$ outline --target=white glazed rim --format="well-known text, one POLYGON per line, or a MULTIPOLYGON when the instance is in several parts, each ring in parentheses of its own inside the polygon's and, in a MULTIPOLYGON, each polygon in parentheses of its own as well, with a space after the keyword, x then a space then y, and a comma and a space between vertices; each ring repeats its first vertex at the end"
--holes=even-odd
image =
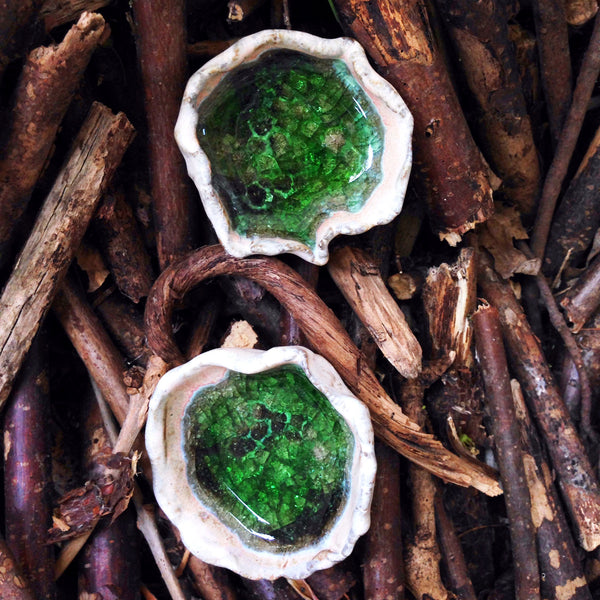
POLYGON ((279 577, 303 579, 316 570, 327 568, 348 556, 358 538, 367 531, 370 523, 370 508, 376 468, 371 421, 366 407, 350 393, 338 374, 325 359, 302 346, 275 347, 267 351, 243 349, 216 349, 200 355, 191 361, 168 372, 160 381, 151 399, 146 430, 146 446, 152 465, 154 490, 158 503, 169 518, 179 528, 184 545, 195 555, 206 562, 230 569, 249 579, 275 579, 279 577), (309 379, 327 398, 344 419, 354 435, 355 445, 348 496, 341 512, 327 533, 313 544, 288 553, 272 553, 249 548, 205 507, 188 485, 181 438, 181 414, 199 384, 193 382, 204 375, 210 379, 200 385, 220 380, 227 369, 248 374, 261 372, 282 365, 296 365, 303 369, 309 379))
POLYGON ((401 210, 412 163, 411 142, 413 119, 404 102, 395 89, 372 69, 360 44, 349 38, 324 39, 304 32, 283 30, 265 30, 243 38, 200 68, 188 81, 175 129, 175 138, 186 161, 188 172, 198 189, 206 212, 222 244, 229 253, 239 258, 254 254, 273 255, 283 253, 291 253, 317 265, 325 265, 329 257, 328 245, 332 238, 342 234, 350 235, 362 233, 375 226, 386 224, 398 215, 401 210), (376 107, 384 127, 384 150, 382 156, 382 179, 361 210, 354 213, 347 211, 335 212, 321 223, 316 232, 315 251, 299 241, 276 237, 242 236, 234 231, 219 195, 211 184, 212 175, 209 159, 200 147, 196 134, 198 116, 197 107, 210 93, 227 72, 244 63, 255 59, 263 52, 274 48, 296 50, 318 58, 339 59, 344 61, 352 74, 376 107))

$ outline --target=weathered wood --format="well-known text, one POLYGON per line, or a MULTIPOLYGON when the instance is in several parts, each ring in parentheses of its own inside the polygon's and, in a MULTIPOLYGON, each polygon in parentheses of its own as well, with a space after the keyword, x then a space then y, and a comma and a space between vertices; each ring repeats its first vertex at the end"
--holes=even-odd
POLYGON ((30 196, 49 154, 60 124, 91 56, 103 34, 105 27, 104 19, 99 14, 85 13, 69 31, 61 43, 53 46, 37 48, 29 54, 18 84, 9 137, 6 141, 4 151, 0 153, 0 267, 5 266, 10 260, 11 243, 14 239, 16 227, 24 212, 30 196))
POLYGON ((383 354, 402 376, 409 378, 417 377, 421 369, 422 349, 407 323, 403 313, 388 290, 377 267, 367 253, 359 249, 346 246, 333 252, 327 265, 330 275, 352 308, 371 335, 383 354))
POLYGON ((597 0, 565 0, 565 16, 568 23, 574 26, 580 26, 586 23, 596 15, 598 11, 598 5, 597 0))
POLYGON ((414 170, 425 180, 432 224, 442 237, 455 244, 461 235, 489 216, 493 210, 491 189, 485 166, 469 130, 430 26, 425 1, 411 0, 401 3, 390 0, 376 0, 369 2, 358 0, 335 0, 340 21, 361 43, 380 71, 402 96, 414 118, 414 170))
POLYGON ((133 127, 122 113, 115 115, 103 105, 96 103, 92 108, 73 145, 70 156, 48 196, 39 214, 35 225, 0 298, 0 405, 4 404, 26 353, 52 301, 58 287, 71 261, 98 203, 134 134, 133 127))
POLYGON ((370 409, 376 433, 399 452, 445 480, 461 485, 473 486, 487 494, 494 495, 501 493, 498 484, 480 465, 471 464, 449 452, 432 436, 421 431, 399 408, 389 397, 333 313, 297 273, 276 259, 268 258, 237 259, 226 254, 220 246, 208 246, 194 252, 164 271, 154 285, 148 298, 146 309, 146 327, 148 343, 155 353, 168 362, 175 363, 183 362, 183 357, 173 339, 171 319, 176 301, 202 281, 221 275, 239 275, 253 279, 279 300, 298 322, 312 345, 331 362, 352 390, 370 409))
POLYGON ((3 537, 0 537, 0 595, 3 600, 36 600, 28 584, 19 571, 18 567, 12 554, 3 537))
POLYGON ((109 4, 112 0, 43 0, 43 4, 40 11, 40 17, 43 21, 47 32, 61 25, 78 19, 83 12, 89 12, 97 10, 109 4))

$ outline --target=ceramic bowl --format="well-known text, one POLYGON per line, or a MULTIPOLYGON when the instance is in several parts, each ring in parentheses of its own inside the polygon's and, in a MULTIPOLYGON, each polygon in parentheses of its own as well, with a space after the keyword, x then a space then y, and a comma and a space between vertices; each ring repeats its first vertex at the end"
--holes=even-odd
POLYGON ((146 446, 152 464, 154 492, 159 505, 180 531, 184 545, 202 561, 228 568, 250 579, 304 578, 316 570, 326 568, 348 556, 359 536, 367 532, 376 465, 371 422, 366 407, 349 391, 328 361, 302 347, 289 346, 264 351, 245 349, 218 349, 207 352, 168 372, 160 381, 151 400, 146 431, 146 446))
POLYGON ((234 256, 292 253, 321 266, 328 261, 328 243, 337 235, 362 233, 374 226, 390 222, 401 210, 411 165, 412 116, 396 90, 372 69, 360 44, 348 38, 324 39, 298 31, 268 30, 243 38, 199 69, 188 81, 174 135, 184 156, 189 173, 199 191, 205 210, 224 248, 234 256))

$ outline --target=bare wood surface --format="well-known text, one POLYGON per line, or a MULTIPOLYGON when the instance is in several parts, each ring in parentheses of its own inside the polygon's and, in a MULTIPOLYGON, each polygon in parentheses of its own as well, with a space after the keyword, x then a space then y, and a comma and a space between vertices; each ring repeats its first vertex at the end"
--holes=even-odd
POLYGON ((5 402, 15 377, 34 336, 52 301, 58 287, 80 242, 102 193, 107 186, 133 136, 133 128, 123 114, 114 115, 105 106, 95 103, 92 108, 74 143, 70 156, 48 196, 39 214, 37 221, 0 298, 0 406, 5 402))
POLYGON ((425 1, 415 0, 399 3, 388 0, 365 2, 361 0, 336 0, 335 4, 342 23, 361 43, 378 68, 403 97, 415 119, 414 142, 414 170, 424 177, 427 186, 430 215, 434 229, 454 245, 461 235, 489 216, 493 210, 490 184, 480 153, 472 138, 430 26, 425 1))
POLYGON ((116 284, 121 293, 136 303, 146 296, 155 278, 150 257, 144 246, 144 242, 132 209, 125 199, 122 191, 116 191, 105 196, 94 218, 92 225, 99 246, 103 253, 116 284))
POLYGON ((171 320, 175 302, 202 281, 216 276, 236 274, 253 279, 274 295, 298 322, 313 346, 319 348, 320 353, 331 362, 352 390, 370 409, 376 433, 399 452, 445 480, 462 485, 473 486, 487 494, 496 495, 500 490, 497 482, 478 465, 470 464, 449 452, 432 436, 421 431, 388 396, 333 313, 293 270, 273 258, 236 259, 226 254, 220 246, 209 246, 196 251, 163 272, 151 290, 146 307, 146 326, 148 343, 156 354, 171 363, 183 363, 183 356, 173 340, 171 320))
POLYGON ((167 0, 157 3, 150 0, 134 0, 133 12, 136 25, 138 58, 142 75, 148 128, 149 166, 151 177, 152 198, 159 264, 163 268, 192 248, 193 232, 192 227, 194 210, 191 201, 184 162, 174 139, 173 133, 185 84, 187 63, 186 52, 186 32, 183 0, 167 0))
POLYGON ((383 354, 402 376, 409 378, 417 377, 421 369, 422 349, 407 323, 404 315, 388 290, 377 267, 367 253, 359 249, 346 246, 333 252, 327 265, 330 274, 338 287, 352 308, 371 335, 383 354))
POLYGON ((0 154, 0 267, 7 263, 16 226, 25 210, 31 194, 50 151, 60 124, 91 56, 103 34, 105 26, 104 19, 99 14, 85 13, 69 31, 61 43, 53 46, 37 48, 30 53, 23 69, 16 94, 16 102, 12 114, 11 130, 4 149, 0 154))
POLYGON ((600 546, 600 489, 584 447, 566 409, 543 353, 538 339, 533 333, 509 283, 500 280, 481 255, 479 270, 479 281, 483 295, 499 312, 504 336, 512 365, 525 392, 531 409, 542 432, 550 453, 562 495, 577 533, 579 543, 588 551, 600 546))
POLYGON ((438 0, 437 5, 453 43, 459 63, 477 107, 475 120, 483 144, 482 149, 494 172, 503 180, 499 192, 516 204, 524 214, 533 214, 538 192, 541 183, 537 152, 521 86, 515 54, 508 33, 508 15, 504 2, 487 2, 473 3, 461 0, 438 0))
POLYGON ((540 583, 542 598, 559 598, 563 590, 570 590, 570 600, 590 600, 591 596, 567 521, 553 484, 551 472, 543 451, 536 428, 530 417, 518 382, 511 380, 512 397, 524 452, 523 459, 527 483, 531 499, 531 515, 537 541, 538 559, 540 570, 544 575, 540 583))
POLYGON ((22 370, 7 404, 4 419, 4 505, 6 541, 29 583, 34 594, 40 600, 52 600, 57 596, 54 584, 54 549, 47 544, 47 531, 51 524, 51 506, 50 502, 51 478, 49 420, 49 374, 47 360, 46 336, 41 331, 33 342, 22 370))
POLYGON ((531 514, 531 500, 526 481, 520 435, 512 399, 507 359, 504 350, 499 314, 495 308, 488 305, 479 308, 473 315, 477 353, 483 376, 485 387, 486 405, 490 413, 490 423, 494 438, 494 446, 502 481, 509 524, 515 574, 515 592, 517 600, 533 600, 540 597, 540 582, 539 569, 536 557, 536 543, 531 514))
POLYGON ((568 319, 573 325, 573 332, 578 333, 584 326, 586 322, 594 313, 600 305, 600 257, 596 257, 580 277, 577 282, 567 293, 561 302, 568 319))

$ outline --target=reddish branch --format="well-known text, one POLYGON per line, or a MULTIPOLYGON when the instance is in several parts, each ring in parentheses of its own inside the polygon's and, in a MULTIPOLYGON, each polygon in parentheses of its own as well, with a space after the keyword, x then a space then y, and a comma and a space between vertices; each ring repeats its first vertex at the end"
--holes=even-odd
POLYGON ((21 574, 19 569, 11 552, 4 539, 0 536, 0 597, 4 600, 36 600, 28 584, 21 574))
POLYGON ((17 372, 36 332, 47 311, 80 242, 101 196, 106 189, 134 133, 131 125, 122 113, 115 115, 103 105, 95 103, 73 144, 69 158, 59 175, 39 214, 34 227, 0 298, 0 406, 5 402, 17 372))
POLYGON ((573 331, 576 333, 582 329, 588 319, 592 317, 600 305, 600 257, 596 257, 590 265, 580 277, 577 282, 567 293, 561 303, 570 322, 573 323, 573 331))
POLYGON ((69 31, 61 43, 54 46, 37 48, 30 53, 24 67, 16 92, 15 106, 12 112, 12 122, 4 150, 0 155, 0 266, 6 265, 10 259, 10 251, 16 228, 24 212, 32 192, 52 147, 57 131, 92 54, 101 39, 105 28, 104 20, 99 14, 85 13, 69 31))
POLYGON ((204 280, 221 275, 239 275, 250 278, 266 288, 295 318, 313 346, 319 348, 320 353, 331 362, 352 390, 369 407, 376 431, 381 438, 398 451, 445 480, 462 485, 472 485, 491 495, 499 493, 497 482, 478 465, 469 464, 446 450, 437 440, 422 431, 404 415, 386 393, 333 313, 297 273, 277 260, 270 258, 237 259, 230 256, 219 246, 209 246, 196 251, 163 272, 151 290, 146 307, 146 326, 148 342, 155 353, 169 363, 183 363, 183 357, 173 338, 171 320, 176 301, 204 280))
POLYGON ((50 443, 48 424, 49 420, 49 376, 46 363, 45 337, 39 334, 32 345, 7 406, 4 418, 4 495, 5 530, 6 541, 29 582, 36 598, 50 600, 55 598, 56 590, 54 584, 54 549, 47 544, 47 531, 51 523, 50 488, 51 484, 50 443))
POLYGON ((486 219, 492 212, 491 189, 480 153, 473 140, 446 69, 443 57, 437 47, 428 19, 426 2, 415 0, 400 3, 389 0, 375 0, 369 3, 358 0, 336 0, 335 4, 342 23, 361 43, 378 68, 403 97, 414 118, 415 126, 413 137, 415 170, 425 180, 432 224, 438 232, 452 243, 458 241, 460 235, 486 219))
MULTIPOLYGON (((543 257, 550 228, 555 208, 581 128, 587 109, 588 104, 600 71, 600 19, 596 18, 592 34, 582 62, 571 104, 562 129, 555 154, 545 179, 539 203, 537 216, 531 240, 531 248, 536 256, 543 257)), ((556 49, 551 50, 555 53, 556 49)))
POLYGON ((102 251, 119 290, 136 304, 146 296, 154 280, 154 276, 150 258, 147 252, 132 209, 126 201, 122 192, 118 191, 105 196, 96 214, 92 224, 99 246, 102 251))
POLYGON ((502 326, 502 330, 512 365, 523 388, 549 450, 564 500, 576 530, 580 544, 589 551, 600 545, 600 489, 587 455, 558 390, 542 351, 539 341, 532 331, 509 283, 501 280, 493 271, 482 254, 479 267, 479 282, 483 296, 498 310, 502 326))
POLYGON ((185 3, 181 0, 166 0, 158 3, 151 0, 134 0, 133 8, 136 27, 138 56, 143 82, 148 130, 149 158, 149 169, 151 174, 152 196, 159 262, 162 269, 192 247, 193 233, 192 225, 194 212, 190 200, 184 162, 175 142, 173 134, 186 77, 186 34, 184 9, 185 3))
POLYGON ((506 507, 509 520, 515 577, 515 588, 517 600, 533 600, 540 597, 540 582, 538 565, 536 559, 536 544, 531 517, 531 501, 526 481, 519 430, 512 400, 509 372, 502 339, 502 333, 498 311, 491 306, 482 306, 473 315, 476 347, 485 385, 486 404, 490 414, 490 424, 494 438, 494 446, 502 480, 506 507))

